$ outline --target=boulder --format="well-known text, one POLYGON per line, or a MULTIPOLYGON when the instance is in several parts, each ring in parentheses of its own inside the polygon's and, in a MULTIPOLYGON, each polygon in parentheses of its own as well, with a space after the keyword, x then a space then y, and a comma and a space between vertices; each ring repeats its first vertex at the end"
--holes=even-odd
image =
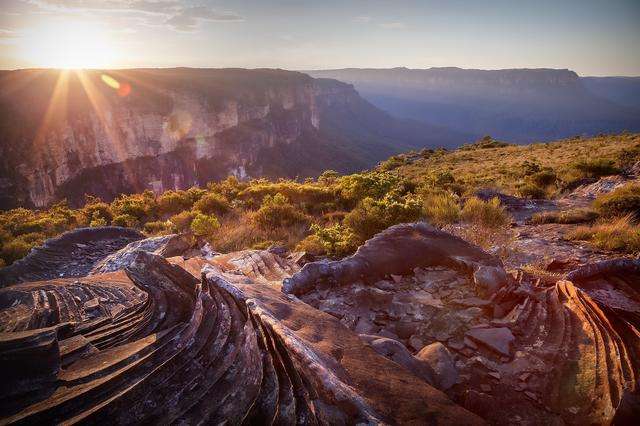
POLYGON ((510 329, 505 327, 498 328, 477 328, 469 330, 466 334, 466 336, 477 343, 481 344, 498 353, 507 356, 511 356, 511 345, 515 338, 510 329))
POLYGON ((442 390, 448 390, 458 381, 458 372, 453 357, 447 348, 441 342, 436 342, 422 348, 415 356, 419 360, 429 365, 434 372, 435 376, 435 386, 442 390))

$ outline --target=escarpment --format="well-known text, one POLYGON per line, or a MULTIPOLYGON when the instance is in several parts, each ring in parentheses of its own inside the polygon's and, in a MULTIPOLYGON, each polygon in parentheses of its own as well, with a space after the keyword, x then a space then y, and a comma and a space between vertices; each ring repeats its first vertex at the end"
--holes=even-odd
MULTIPOLYGON (((136 240, 105 255, 73 278, 55 277, 56 265, 35 282, 17 272, 0 292, 0 362, 7 373, 0 388, 1 423, 53 422, 182 423, 375 424, 625 424, 633 421, 638 411, 640 276, 637 262, 629 259, 585 265, 551 285, 528 273, 507 274, 499 260, 462 240, 424 224, 397 225, 369 240, 354 256, 339 261, 296 264, 298 257, 281 250, 252 250, 205 257, 171 237, 164 240, 136 240)), ((84 233, 86 245, 101 233, 84 233)), ((32 261, 51 253, 35 250, 32 261)), ((68 246, 54 245, 64 252, 68 246)))
POLYGON ((109 200, 122 193, 186 188, 233 175, 239 178, 315 176, 327 169, 349 172, 369 167, 392 154, 413 148, 441 144, 454 135, 435 134, 426 126, 400 122, 360 98, 352 86, 333 80, 317 80, 301 73, 277 70, 206 69, 139 69, 135 70, 92 71, 17 70, 0 72, 0 208, 44 206, 65 197, 73 204, 81 203, 86 193, 109 200))

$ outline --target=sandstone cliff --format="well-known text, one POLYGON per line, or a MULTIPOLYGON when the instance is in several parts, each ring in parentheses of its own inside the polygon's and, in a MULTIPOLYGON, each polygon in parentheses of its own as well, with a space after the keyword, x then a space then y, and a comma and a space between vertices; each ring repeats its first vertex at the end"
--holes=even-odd
POLYGON ((365 168, 394 153, 417 147, 461 142, 462 138, 442 130, 411 123, 401 123, 362 99, 352 86, 332 80, 317 80, 301 73, 277 70, 210 69, 129 70, 69 72, 34 70, 6 71, 0 77, 0 207, 43 206, 65 197, 75 204, 82 202, 85 193, 109 199, 121 193, 151 189, 155 191, 188 187, 232 175, 242 178, 316 175, 329 168, 344 172, 365 168))

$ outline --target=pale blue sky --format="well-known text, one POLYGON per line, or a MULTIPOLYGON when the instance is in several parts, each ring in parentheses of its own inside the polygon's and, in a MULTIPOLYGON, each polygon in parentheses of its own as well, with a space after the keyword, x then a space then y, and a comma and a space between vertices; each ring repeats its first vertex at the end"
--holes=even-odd
POLYGON ((71 65, 110 67, 154 66, 245 67, 274 67, 290 69, 309 69, 355 67, 396 67, 425 68, 433 66, 453 66, 484 69, 540 67, 573 69, 581 75, 640 75, 640 0, 533 0, 420 1, 398 0, 341 1, 263 0, 209 1, 142 0, 0 0, 0 68, 71 65))

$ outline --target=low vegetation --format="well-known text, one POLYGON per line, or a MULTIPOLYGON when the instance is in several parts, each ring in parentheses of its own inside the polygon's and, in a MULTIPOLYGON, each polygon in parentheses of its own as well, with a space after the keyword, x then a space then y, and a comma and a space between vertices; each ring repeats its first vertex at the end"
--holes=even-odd
POLYGON ((534 214, 531 219, 531 224, 547 224, 551 223, 564 224, 578 224, 592 222, 598 218, 599 214, 594 209, 588 208, 582 208, 578 209, 572 209, 564 211, 550 211, 534 214))
MULTIPOLYGON (((64 201, 40 210, 16 209, 0 213, 0 260, 9 265, 48 238, 78 227, 114 225, 138 229, 150 236, 178 232, 189 233, 196 238, 208 241, 219 251, 226 251, 282 245, 320 255, 341 256, 351 253, 368 238, 393 224, 424 219, 439 227, 461 224, 470 240, 486 245, 495 239, 496 233, 508 228, 511 220, 497 198, 485 202, 473 196, 479 188, 489 188, 533 198, 553 197, 577 179, 587 179, 615 172, 634 163, 640 156, 640 135, 623 134, 589 139, 576 138, 555 143, 524 146, 511 145, 488 138, 454 151, 440 149, 409 153, 393 157, 371 171, 342 176, 333 171, 327 171, 314 180, 299 181, 284 179, 273 181, 262 179, 240 181, 234 177, 199 188, 172 190, 159 194, 148 191, 139 194, 121 195, 110 203, 88 195, 83 206, 74 209, 64 201)), ((635 186, 622 188, 595 202, 594 210, 553 214, 533 218, 540 223, 575 223, 594 221, 596 216, 613 217, 638 212, 640 205, 639 188, 635 186)))
POLYGON ((594 212, 601 219, 592 225, 579 227, 568 235, 569 239, 586 241, 603 250, 616 251, 634 255, 640 254, 640 227, 638 223, 640 219, 640 185, 631 183, 620 187, 609 193, 600 196, 593 202, 594 212))
POLYGON ((636 254, 640 253, 640 229, 630 216, 626 216, 610 221, 597 223, 591 226, 582 226, 577 228, 567 236, 569 239, 586 241, 598 248, 603 250, 623 252, 629 254, 636 254))

